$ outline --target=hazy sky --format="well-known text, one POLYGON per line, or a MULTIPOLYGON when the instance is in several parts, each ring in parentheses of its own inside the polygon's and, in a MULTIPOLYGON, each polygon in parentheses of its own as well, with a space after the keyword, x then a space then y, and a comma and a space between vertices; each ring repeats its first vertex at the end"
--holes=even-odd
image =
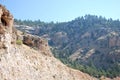
POLYGON ((25 19, 36 20, 40 19, 42 21, 48 22, 53 21, 57 22, 56 21, 60 22, 73 20, 73 19, 78 17, 80 16, 84 16, 85 14, 98 15, 98 16, 100 15, 107 18, 120 19, 120 0, 0 0, 0 3, 6 6, 14 16, 15 18, 24 20, 25 19))

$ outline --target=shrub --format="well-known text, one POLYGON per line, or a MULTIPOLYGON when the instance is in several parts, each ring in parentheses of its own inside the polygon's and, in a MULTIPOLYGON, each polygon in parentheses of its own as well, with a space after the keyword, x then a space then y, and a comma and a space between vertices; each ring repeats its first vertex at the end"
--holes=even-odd
POLYGON ((16 44, 21 45, 22 45, 23 41, 22 43, 22 40, 16 40, 16 44))

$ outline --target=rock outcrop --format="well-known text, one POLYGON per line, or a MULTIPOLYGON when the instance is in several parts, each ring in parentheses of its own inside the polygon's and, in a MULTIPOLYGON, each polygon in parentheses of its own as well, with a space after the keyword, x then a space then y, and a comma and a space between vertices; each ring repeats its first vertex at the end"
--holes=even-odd
POLYGON ((2 48, 6 49, 9 54, 9 52, 11 43, 13 39, 13 35, 12 37, 13 31, 12 32, 13 27, 13 21, 14 21, 13 17, 9 12, 4 6, 0 5, 0 48, 2 48))
POLYGON ((44 39, 37 36, 33 36, 28 34, 27 35, 23 35, 23 43, 31 47, 36 49, 46 55, 52 56, 52 54, 51 54, 49 46, 47 41, 44 39))

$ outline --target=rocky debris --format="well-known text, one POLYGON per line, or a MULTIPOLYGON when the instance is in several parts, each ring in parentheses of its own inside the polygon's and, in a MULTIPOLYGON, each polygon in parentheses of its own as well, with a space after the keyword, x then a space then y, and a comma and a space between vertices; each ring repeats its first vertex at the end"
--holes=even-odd
POLYGON ((58 60, 53 57, 47 56, 43 54, 42 53, 42 52, 37 51, 25 45, 20 45, 22 46, 16 45, 16 49, 14 46, 11 46, 10 55, 8 54, 4 54, 4 51, 0 52, 0 80, 97 80, 97 79, 92 77, 87 74, 84 73, 77 70, 72 69, 68 67, 63 64, 58 60))

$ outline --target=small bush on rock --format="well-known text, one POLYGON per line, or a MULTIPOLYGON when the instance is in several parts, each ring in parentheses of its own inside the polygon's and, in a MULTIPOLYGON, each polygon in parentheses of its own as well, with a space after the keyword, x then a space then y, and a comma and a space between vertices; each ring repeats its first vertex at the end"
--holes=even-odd
POLYGON ((22 40, 16 40, 16 44, 21 45, 22 45, 23 41, 22 43, 22 40))

